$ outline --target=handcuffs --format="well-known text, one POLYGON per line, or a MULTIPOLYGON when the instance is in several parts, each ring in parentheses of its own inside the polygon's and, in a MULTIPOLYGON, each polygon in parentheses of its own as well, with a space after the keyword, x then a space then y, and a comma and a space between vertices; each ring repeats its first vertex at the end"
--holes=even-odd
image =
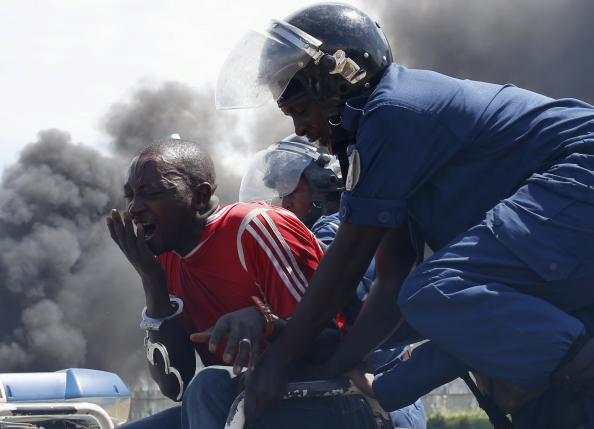
POLYGON ((164 371, 165 375, 173 374, 175 376, 179 386, 179 392, 176 399, 177 401, 181 400, 184 390, 184 383, 180 373, 176 368, 172 366, 170 360, 167 348, 161 342, 152 342, 149 335, 149 331, 158 332, 162 324, 166 321, 177 317, 183 312, 183 300, 170 294, 169 298, 171 303, 176 304, 177 307, 173 314, 162 318, 154 318, 147 315, 147 306, 142 310, 140 327, 146 331, 144 342, 146 349, 146 353, 147 359, 152 366, 156 366, 155 353, 159 352, 164 364, 164 371))

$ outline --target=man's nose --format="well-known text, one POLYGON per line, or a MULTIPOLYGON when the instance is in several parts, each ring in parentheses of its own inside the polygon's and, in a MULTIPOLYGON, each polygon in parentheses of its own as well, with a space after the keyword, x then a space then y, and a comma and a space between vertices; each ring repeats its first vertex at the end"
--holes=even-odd
POLYGON ((143 200, 142 198, 134 198, 134 199, 130 201, 128 208, 129 211, 132 216, 133 217, 141 213, 146 210, 146 205, 143 200))

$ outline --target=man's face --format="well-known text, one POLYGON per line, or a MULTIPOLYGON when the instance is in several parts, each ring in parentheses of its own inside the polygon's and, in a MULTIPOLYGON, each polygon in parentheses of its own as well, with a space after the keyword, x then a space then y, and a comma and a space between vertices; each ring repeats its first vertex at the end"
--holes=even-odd
POLYGON ((299 181, 297 186, 293 192, 283 197, 281 203, 282 207, 294 213, 299 219, 303 221, 310 211, 312 203, 311 196, 311 191, 307 180, 302 177, 299 181))
POLYGON ((331 144, 331 137, 330 128, 327 120, 327 116, 320 105, 315 99, 305 93, 304 95, 289 103, 279 106, 282 112, 286 115, 292 118, 294 125, 295 133, 300 136, 305 136, 312 142, 316 141, 321 146, 330 148, 331 144))
POLYGON ((193 205, 193 197, 181 174, 172 165, 152 156, 145 156, 134 160, 130 166, 127 181, 124 187, 125 196, 128 202, 128 209, 136 226, 143 225, 148 248, 156 255, 169 251, 176 251, 181 254, 185 254, 194 247, 199 237, 193 236, 192 232, 196 231, 197 225, 196 211, 193 205))

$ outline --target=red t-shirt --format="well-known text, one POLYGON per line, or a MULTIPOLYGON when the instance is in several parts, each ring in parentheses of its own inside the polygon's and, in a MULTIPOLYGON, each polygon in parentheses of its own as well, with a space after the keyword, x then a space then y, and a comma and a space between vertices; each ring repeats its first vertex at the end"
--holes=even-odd
MULTIPOLYGON (((203 331, 213 326, 222 315, 254 305, 250 297, 254 295, 259 297, 280 317, 285 318, 291 315, 295 309, 324 253, 313 235, 290 211, 260 203, 238 203, 221 208, 207 219, 205 228, 196 247, 184 257, 170 251, 157 257, 166 272, 169 292, 185 301, 182 322, 189 333, 203 331)), ((199 351, 205 364, 222 363, 220 352, 212 361, 212 356, 204 355, 205 348, 200 347, 199 351)))

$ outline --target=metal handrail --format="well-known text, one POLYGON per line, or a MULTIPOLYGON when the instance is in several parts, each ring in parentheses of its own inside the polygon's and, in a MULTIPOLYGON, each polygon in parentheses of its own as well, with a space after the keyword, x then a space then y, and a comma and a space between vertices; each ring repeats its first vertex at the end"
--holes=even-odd
POLYGON ((108 413, 99 405, 87 402, 50 402, 18 403, 17 402, 0 404, 0 422, 27 422, 45 420, 51 419, 56 420, 69 420, 87 418, 92 418, 98 425, 100 429, 114 429, 114 425, 108 413))

